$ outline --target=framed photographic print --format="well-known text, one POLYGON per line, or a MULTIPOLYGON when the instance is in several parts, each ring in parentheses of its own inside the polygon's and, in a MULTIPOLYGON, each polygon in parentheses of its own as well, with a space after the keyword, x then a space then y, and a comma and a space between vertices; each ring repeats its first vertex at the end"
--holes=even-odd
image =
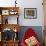
POLYGON ((9 10, 2 10, 2 15, 9 15, 9 10))
POLYGON ((24 8, 24 18, 27 19, 36 19, 37 17, 37 8, 24 8))

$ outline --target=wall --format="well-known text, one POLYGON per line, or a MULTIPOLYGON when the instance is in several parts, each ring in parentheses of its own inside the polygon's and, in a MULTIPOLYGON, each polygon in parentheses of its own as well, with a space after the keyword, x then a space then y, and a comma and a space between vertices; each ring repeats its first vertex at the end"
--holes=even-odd
POLYGON ((21 20, 19 19, 20 20, 20 23, 22 26, 25 26, 26 25, 26 26, 43 26, 43 6, 42 6, 42 0, 24 0, 25 1, 21 0, 20 2, 22 2, 22 3, 20 3, 21 5, 20 6, 21 8, 20 9, 21 11, 20 11, 20 18, 21 18, 21 20), (37 8, 37 19, 24 19, 24 8, 37 8), (23 1, 23 2, 22 1, 23 1))
MULTIPOLYGON (((19 8, 19 16, 20 14, 19 19, 19 24, 22 26, 43 26, 44 22, 43 24, 43 11, 42 0, 20 0, 22 1, 18 0, 17 1, 18 5, 16 6, 19 6, 20 10, 19 8), (24 8, 37 8, 37 19, 24 19, 24 8)), ((15 5, 14 1, 16 0, 8 0, 10 1, 6 0, 0 0, 0 6, 4 7, 5 5, 5 7, 8 6, 8 7, 11 6, 15 6, 15 5)), ((12 17, 11 16, 11 18, 12 18, 12 17)), ((10 20, 10 19, 9 18, 9 20, 10 20)), ((14 22, 14 21, 13 20, 13 22, 14 22)))

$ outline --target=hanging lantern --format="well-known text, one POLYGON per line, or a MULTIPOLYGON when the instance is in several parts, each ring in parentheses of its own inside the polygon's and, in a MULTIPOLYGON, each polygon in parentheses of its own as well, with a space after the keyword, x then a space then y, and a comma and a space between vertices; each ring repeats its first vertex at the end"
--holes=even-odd
POLYGON ((17 3, 16 1, 18 0, 15 0, 15 8, 17 3))

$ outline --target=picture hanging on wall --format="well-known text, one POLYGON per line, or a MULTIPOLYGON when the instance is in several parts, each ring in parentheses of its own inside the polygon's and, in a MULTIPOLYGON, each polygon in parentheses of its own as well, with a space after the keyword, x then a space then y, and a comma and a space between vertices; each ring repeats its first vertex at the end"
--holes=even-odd
POLYGON ((37 17, 37 8, 24 8, 24 18, 27 19, 36 19, 37 17))

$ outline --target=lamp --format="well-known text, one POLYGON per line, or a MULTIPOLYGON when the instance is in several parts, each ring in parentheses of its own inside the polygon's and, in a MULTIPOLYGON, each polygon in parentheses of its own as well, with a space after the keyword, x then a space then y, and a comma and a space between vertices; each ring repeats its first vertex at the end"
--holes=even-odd
POLYGON ((15 8, 17 3, 16 1, 18 0, 15 0, 15 8))

